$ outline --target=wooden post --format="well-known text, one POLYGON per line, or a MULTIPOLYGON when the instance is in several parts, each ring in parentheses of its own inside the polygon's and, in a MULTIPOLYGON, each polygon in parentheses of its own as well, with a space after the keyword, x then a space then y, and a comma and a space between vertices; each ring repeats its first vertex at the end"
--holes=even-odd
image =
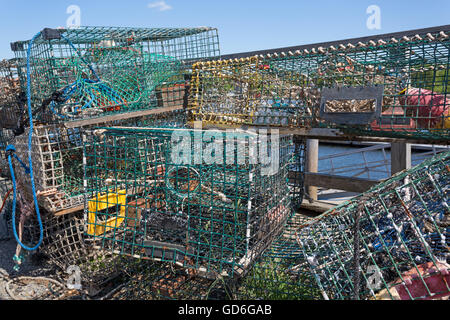
POLYGON ((392 175, 405 169, 411 168, 411 144, 407 143, 402 143, 404 142, 399 143, 391 143, 391 175, 392 175))
MULTIPOLYGON (((307 140, 306 151, 306 172, 310 172, 317 173, 318 169, 318 160, 319 140, 317 139, 309 139, 307 140)), ((317 200, 317 187, 313 186, 308 186, 307 188, 307 192, 312 200, 317 200)))

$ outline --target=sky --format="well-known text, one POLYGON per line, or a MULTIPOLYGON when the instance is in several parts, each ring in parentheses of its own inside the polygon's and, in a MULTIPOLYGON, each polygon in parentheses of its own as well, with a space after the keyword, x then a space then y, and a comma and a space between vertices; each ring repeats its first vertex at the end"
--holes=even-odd
POLYGON ((0 0, 0 59, 13 57, 10 47, 10 42, 29 39, 36 33, 46 27, 66 27, 68 19, 74 12, 67 13, 68 6, 75 5, 80 9, 80 22, 82 26, 176 27, 210 26, 218 28, 221 53, 226 54, 314 43, 428 27, 450 24, 450 0, 411 0, 407 1, 361 0, 334 0, 267 0, 228 0, 224 1, 210 0, 83 0, 0 0), (368 7, 374 5, 379 8, 379 15, 374 16, 374 11, 367 13, 368 7), (373 23, 367 25, 368 20, 373 23))

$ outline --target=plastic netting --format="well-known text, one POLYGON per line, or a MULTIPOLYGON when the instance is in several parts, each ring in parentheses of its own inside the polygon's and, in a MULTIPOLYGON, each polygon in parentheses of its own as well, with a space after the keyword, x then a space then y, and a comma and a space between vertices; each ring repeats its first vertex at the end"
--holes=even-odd
MULTIPOLYGON (((82 137, 85 132, 99 123, 82 126, 68 127, 62 124, 40 125, 34 127, 31 150, 33 165, 35 169, 34 176, 37 190, 40 194, 38 201, 42 207, 51 212, 55 213, 65 209, 84 210, 83 185, 83 144, 82 137)), ((139 117, 120 120, 103 122, 104 125, 114 125, 118 124, 138 127, 152 125, 172 127, 179 127, 185 124, 185 113, 182 109, 171 112, 167 112, 139 117)), ((16 137, 15 142, 18 157, 24 161, 28 159, 28 128, 24 134, 16 137)), ((16 178, 23 188, 21 192, 31 196, 30 177, 21 166, 16 165, 16 178)))
POLYGON ((450 294, 450 253, 449 249, 450 231, 449 189, 450 183, 450 153, 446 152, 438 155, 409 170, 398 173, 365 193, 323 214, 299 229, 298 238, 312 274, 317 279, 317 283, 330 299, 399 299, 403 300, 416 299, 446 299, 450 294))
POLYGON ((190 269, 198 275, 211 278, 239 276, 243 274, 280 231, 291 212, 288 180, 288 172, 293 159, 292 136, 269 136, 252 132, 232 131, 148 128, 119 128, 96 129, 90 137, 94 140, 85 142, 85 157, 86 215, 87 233, 93 237, 99 246, 109 245, 115 253, 133 256, 137 258, 168 262, 190 269))
POLYGON ((205 61, 194 64, 189 104, 191 120, 198 120, 213 126, 273 126, 307 128, 339 128, 349 135, 373 135, 378 136, 448 140, 450 124, 450 111, 448 94, 450 65, 449 54, 449 29, 434 33, 418 34, 397 39, 375 39, 357 43, 344 43, 334 46, 277 53, 225 60, 205 61))
POLYGON ((192 61, 219 56, 219 47, 217 30, 209 27, 189 28, 133 28, 111 27, 81 27, 76 29, 44 29, 35 39, 31 47, 28 41, 21 41, 10 44, 18 60, 22 87, 27 88, 27 49, 31 50, 29 55, 32 108, 36 118, 45 123, 54 122, 62 122, 99 117, 118 113, 137 112, 158 107, 173 109, 182 107, 187 99, 186 93, 189 86, 189 75, 192 61))

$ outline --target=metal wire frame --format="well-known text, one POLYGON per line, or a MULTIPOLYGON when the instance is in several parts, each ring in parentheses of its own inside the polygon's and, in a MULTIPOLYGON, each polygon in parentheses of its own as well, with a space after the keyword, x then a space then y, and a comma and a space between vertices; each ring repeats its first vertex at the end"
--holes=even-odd
MULTIPOLYGON (((94 139, 85 143, 86 221, 88 232, 99 246, 110 245, 115 253, 129 255, 137 258, 168 262, 193 270, 199 275, 215 279, 219 276, 234 277, 242 274, 271 242, 291 213, 289 191, 287 181, 288 166, 292 160, 292 139, 288 136, 280 137, 279 152, 280 166, 274 175, 262 175, 263 165, 249 162, 249 138, 255 139, 255 134, 235 132, 239 143, 248 148, 233 150, 229 156, 225 151, 222 163, 178 164, 171 157, 172 148, 171 139, 173 132, 191 137, 197 130, 177 130, 150 128, 119 128, 105 128, 90 136, 94 139), (241 155, 244 163, 238 162, 241 155)), ((214 130, 215 135, 228 139, 225 132, 214 130)), ((189 153, 193 158, 196 151, 189 149, 189 153)))
POLYGON ((293 144, 294 142, 293 151, 293 162, 289 170, 289 179, 288 183, 290 188, 291 204, 294 210, 297 211, 300 207, 302 203, 304 195, 305 190, 305 186, 304 182, 305 178, 305 172, 306 150, 306 139, 298 136, 293 136, 293 144))
MULTIPOLYGON (((55 213, 68 209, 84 210, 83 183, 83 144, 82 137, 84 132, 93 128, 99 123, 81 126, 67 127, 62 124, 56 124, 35 126, 32 141, 32 159, 35 170, 35 177, 36 189, 40 194, 38 201, 43 208, 50 212, 55 213)), ((153 125, 168 127, 182 127, 185 122, 185 113, 182 109, 171 112, 113 121, 104 122, 103 125, 113 125, 120 124, 138 127, 142 126, 153 125)), ((16 137, 15 143, 18 157, 23 160, 28 159, 28 128, 24 134, 16 137)), ((27 195, 31 195, 30 178, 23 167, 16 165, 16 180, 23 186, 22 191, 27 195)), ((7 173, 9 172, 9 168, 5 168, 7 173)))
POLYGON ((415 137, 442 140, 448 139, 449 119, 448 94, 449 72, 449 29, 423 34, 419 33, 411 37, 370 39, 355 44, 344 43, 292 52, 278 52, 226 60, 200 61, 193 66, 192 87, 189 102, 191 120, 204 122, 212 126, 237 126, 248 125, 314 128, 339 128, 349 135, 367 135, 410 138, 415 137))
MULTIPOLYGON (((37 118, 44 123, 63 122, 100 117, 107 115, 145 110, 157 107, 183 106, 189 83, 185 79, 193 61, 219 56, 219 47, 217 30, 209 27, 191 28, 133 28, 111 27, 82 27, 77 29, 44 29, 36 39, 31 49, 30 63, 31 81, 31 100, 37 118)), ((26 89, 26 58, 29 41, 19 41, 11 45, 19 64, 21 86, 26 89)))
POLYGON ((330 299, 441 299, 450 295, 449 276, 450 266, 449 235, 449 220, 450 152, 444 152, 409 170, 403 171, 386 180, 365 193, 325 213, 300 228, 298 234, 298 240, 306 258, 311 272, 319 285, 330 299))

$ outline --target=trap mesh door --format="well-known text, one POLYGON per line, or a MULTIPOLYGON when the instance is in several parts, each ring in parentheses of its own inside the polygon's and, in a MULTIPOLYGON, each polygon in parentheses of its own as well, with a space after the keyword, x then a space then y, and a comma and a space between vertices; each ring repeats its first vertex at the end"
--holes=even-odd
POLYGON ((395 137, 411 137, 441 140, 449 140, 450 112, 448 92, 449 80, 449 30, 444 28, 441 32, 408 35, 401 38, 377 39, 354 43, 350 42, 332 46, 255 56, 237 59, 198 62, 194 66, 189 106, 192 120, 200 120, 215 126, 255 125, 312 128, 340 128, 350 135, 369 135, 395 137))
POLYGON ((446 152, 434 157, 411 169, 398 174, 371 189, 367 192, 323 214, 299 230, 298 237, 312 273, 316 277, 318 285, 323 288, 330 299, 368 298, 373 299, 434 299, 447 298, 450 294, 450 254, 449 249, 450 223, 449 197, 450 175, 450 153, 446 152))
POLYGON ((30 41, 21 41, 10 44, 19 62, 21 86, 26 89, 26 74, 27 50, 30 49, 30 62, 31 98, 33 109, 42 122, 61 122, 98 117, 106 115, 144 110, 157 107, 172 109, 183 106, 189 82, 186 78, 192 61, 219 56, 219 49, 217 29, 205 27, 195 28, 131 28, 109 27, 83 27, 75 29, 43 29, 29 49, 30 41))
MULTIPOLYGON (((66 209, 76 210, 83 210, 84 206, 83 187, 83 145, 82 134, 96 125, 91 125, 68 127, 62 124, 53 124, 51 125, 38 125, 34 127, 31 147, 32 159, 36 189, 40 194, 38 201, 49 212, 56 213, 66 209)), ((182 127, 185 122, 185 113, 181 110, 115 121, 107 121, 105 125, 119 124, 138 127, 152 125, 158 125, 168 127, 182 127)), ((16 165, 16 178, 21 187, 20 191, 31 197, 32 193, 30 177, 21 166, 16 165)), ((27 162, 28 156, 28 128, 24 134, 19 136, 15 139, 16 153, 21 160, 27 162)), ((9 168, 5 168, 5 172, 9 174, 9 168)))
POLYGON ((268 150, 278 159, 276 171, 268 162, 261 164, 251 158, 258 148, 263 148, 255 142, 259 136, 253 133, 237 132, 227 134, 223 131, 207 131, 179 129, 157 129, 107 128, 90 135, 94 140, 85 144, 86 223, 88 232, 100 246, 110 245, 116 253, 134 256, 138 258, 169 262, 188 268, 202 276, 215 278, 219 275, 232 277, 241 275, 270 243, 290 214, 290 202, 287 175, 292 157, 292 136, 280 136, 277 144, 269 138, 268 150), (194 162, 199 147, 192 148, 191 142, 200 137, 200 147, 205 147, 204 156, 199 162, 194 162), (202 145, 202 136, 207 143, 202 145))

